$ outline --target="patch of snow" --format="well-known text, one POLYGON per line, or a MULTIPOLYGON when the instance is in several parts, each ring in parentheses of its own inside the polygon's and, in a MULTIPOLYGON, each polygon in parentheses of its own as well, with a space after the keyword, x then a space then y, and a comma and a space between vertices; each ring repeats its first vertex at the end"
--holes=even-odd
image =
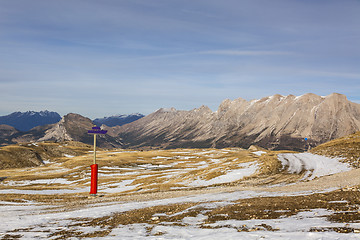
POLYGON ((187 160, 192 158, 196 158, 193 156, 179 156, 178 159, 183 160, 187 160))
POLYGON ((67 154, 64 154, 65 157, 71 158, 75 157, 75 156, 67 154))
POLYGON ((254 154, 258 156, 262 156, 260 155, 265 154, 267 153, 264 151, 257 151, 255 152, 251 152, 254 154))
POLYGON ((167 159, 169 157, 157 156, 155 157, 151 158, 153 159, 167 159))
POLYGON ((138 167, 146 169, 154 169, 167 168, 172 166, 169 165, 164 165, 158 164, 160 165, 146 164, 141 164, 143 165, 138 165, 138 167))
POLYGON ((49 194, 47 195, 56 194, 60 194, 77 193, 86 192, 90 189, 88 188, 74 188, 72 189, 54 189, 48 190, 50 189, 34 190, 30 190, 12 189, 0 189, 0 194, 49 194))
POLYGON ((130 185, 132 184, 134 180, 125 180, 118 183, 109 184, 105 186, 100 187, 99 190, 103 192, 110 193, 114 193, 126 191, 132 190, 139 186, 140 185, 130 185))
POLYGON ((297 96, 293 99, 296 100, 297 100, 304 96, 304 93, 303 95, 297 96))
POLYGON ((62 178, 55 178, 53 179, 42 179, 32 180, 14 181, 9 181, 1 183, 1 185, 12 186, 27 186, 43 184, 43 185, 56 184, 71 184, 72 182, 62 178))
POLYGON ((205 180, 199 179, 195 180, 187 185, 197 187, 202 186, 210 186, 210 185, 226 183, 235 181, 240 180, 245 177, 253 175, 259 167, 257 163, 251 162, 249 163, 245 163, 239 164, 240 168, 241 166, 242 168, 229 171, 225 174, 211 179, 209 180, 205 180))
POLYGON ((51 162, 48 158, 47 160, 43 160, 43 163, 46 164, 50 164, 51 162))
POLYGON ((283 154, 278 154, 278 158, 281 162, 284 167, 288 167, 288 172, 298 174, 305 170, 306 172, 304 178, 311 180, 317 177, 319 177, 347 171, 352 169, 349 164, 340 162, 341 159, 337 158, 331 158, 323 156, 313 154, 309 153, 287 153, 283 154))

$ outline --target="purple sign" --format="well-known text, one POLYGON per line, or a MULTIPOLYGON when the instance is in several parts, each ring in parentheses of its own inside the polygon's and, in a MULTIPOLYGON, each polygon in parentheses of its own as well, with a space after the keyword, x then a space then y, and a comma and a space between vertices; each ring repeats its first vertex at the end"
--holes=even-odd
POLYGON ((106 134, 107 132, 107 130, 101 130, 101 128, 99 127, 92 127, 92 130, 88 130, 88 133, 91 134, 106 134))

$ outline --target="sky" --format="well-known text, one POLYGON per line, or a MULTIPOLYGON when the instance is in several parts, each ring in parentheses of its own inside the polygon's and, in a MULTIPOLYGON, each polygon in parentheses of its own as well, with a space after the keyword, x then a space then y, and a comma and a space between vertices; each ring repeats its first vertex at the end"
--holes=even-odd
POLYGON ((276 94, 289 95, 300 95, 311 92, 323 96, 336 92, 346 95, 350 101, 360 103, 360 0, 164 0, 0 0, 0 115, 6 115, 15 111, 42 110, 55 111, 62 115, 72 112, 91 118, 134 113, 149 114, 161 108, 175 107, 180 110, 190 110, 206 104, 215 112, 223 100, 241 98, 252 100, 276 94))

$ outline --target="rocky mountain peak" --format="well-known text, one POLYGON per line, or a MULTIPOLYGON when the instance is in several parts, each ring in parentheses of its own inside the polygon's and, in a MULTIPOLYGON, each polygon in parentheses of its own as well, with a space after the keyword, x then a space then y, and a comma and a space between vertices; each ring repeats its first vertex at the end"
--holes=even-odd
POLYGON ((347 100, 346 96, 336 93, 323 97, 309 93, 299 96, 290 95, 284 96, 279 94, 249 101, 240 98, 233 100, 226 99, 220 105, 217 112, 213 113, 208 107, 204 106, 188 111, 179 111, 174 109, 166 110, 162 109, 122 128, 117 129, 116 133, 123 137, 128 146, 192 147, 230 147, 234 146, 246 148, 253 144, 272 149, 294 149, 299 150, 307 148, 304 137, 309 139, 308 143, 316 145, 338 137, 344 136, 360 130, 360 105, 347 100))

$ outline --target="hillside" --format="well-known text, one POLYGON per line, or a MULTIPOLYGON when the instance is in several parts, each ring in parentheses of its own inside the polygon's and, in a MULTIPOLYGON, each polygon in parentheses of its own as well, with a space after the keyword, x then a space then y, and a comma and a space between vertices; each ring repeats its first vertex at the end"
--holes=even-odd
POLYGON ((360 130, 360 105, 347 100, 346 96, 335 93, 325 97, 318 96, 314 94, 306 94, 298 97, 291 95, 286 96, 276 95, 257 100, 247 101, 240 98, 232 101, 228 100, 223 101, 215 113, 205 106, 189 111, 184 111, 173 109, 161 109, 135 122, 119 127, 114 127, 111 134, 122 138, 126 147, 153 147, 166 148, 189 147, 213 147, 217 148, 230 147, 238 147, 247 148, 253 144, 270 149, 284 149, 301 151, 307 149, 307 144, 303 138, 309 138, 308 143, 313 146, 350 134, 360 130))
POLYGON ((345 159, 343 160, 349 163, 354 167, 359 169, 360 165, 360 131, 355 133, 341 138, 336 139, 320 145, 310 150, 313 153, 322 155, 330 157, 340 157, 345 159))
POLYGON ((2 145, 6 145, 11 143, 11 140, 12 136, 20 131, 17 130, 13 127, 8 125, 2 124, 0 126, 0 146, 2 145))
POLYGON ((26 143, 14 145, 5 146, 0 148, 0 169, 22 168, 29 167, 37 167, 42 165, 46 162, 54 159, 58 160, 63 157, 70 156, 77 156, 82 155, 86 153, 93 148, 91 145, 87 145, 79 142, 68 142, 55 143, 51 142, 31 143, 26 143))

